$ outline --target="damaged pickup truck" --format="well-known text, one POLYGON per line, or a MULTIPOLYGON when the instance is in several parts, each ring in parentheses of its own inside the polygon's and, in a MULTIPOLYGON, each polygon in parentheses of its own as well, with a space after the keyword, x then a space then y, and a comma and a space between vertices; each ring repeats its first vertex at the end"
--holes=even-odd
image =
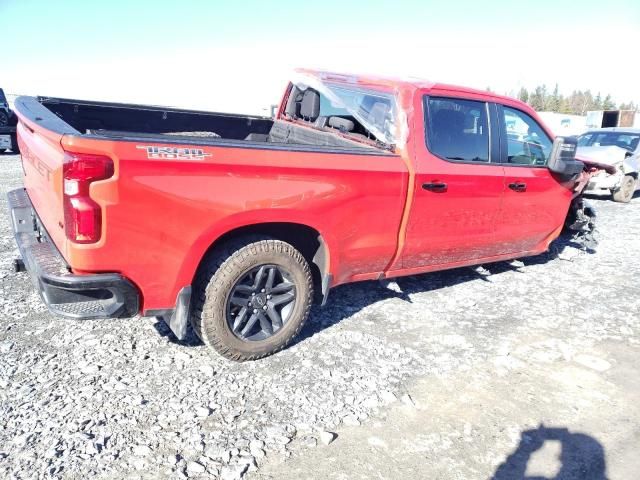
POLYGON ((591 220, 579 197, 592 169, 574 159, 576 139, 555 138, 527 104, 488 92, 423 81, 406 81, 303 70, 287 86, 275 119, 168 108, 48 98, 20 97, 15 101, 25 187, 8 193, 15 235, 22 258, 16 265, 27 268, 50 311, 76 319, 127 317, 139 314, 164 318, 179 339, 184 339, 189 321, 198 336, 225 357, 236 360, 258 359, 284 348, 303 327, 313 301, 326 302, 330 288, 349 282, 388 278, 537 255, 547 250, 563 229, 571 207, 571 224, 583 229, 591 220))

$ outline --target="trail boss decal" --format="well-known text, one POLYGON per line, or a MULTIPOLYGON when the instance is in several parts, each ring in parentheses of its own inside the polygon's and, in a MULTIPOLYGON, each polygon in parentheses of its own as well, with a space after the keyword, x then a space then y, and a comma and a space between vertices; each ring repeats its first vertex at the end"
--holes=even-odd
POLYGON ((146 150, 148 159, 162 159, 185 160, 202 160, 213 155, 209 153, 205 153, 203 149, 197 148, 181 148, 171 147, 151 146, 137 145, 136 149, 146 150))

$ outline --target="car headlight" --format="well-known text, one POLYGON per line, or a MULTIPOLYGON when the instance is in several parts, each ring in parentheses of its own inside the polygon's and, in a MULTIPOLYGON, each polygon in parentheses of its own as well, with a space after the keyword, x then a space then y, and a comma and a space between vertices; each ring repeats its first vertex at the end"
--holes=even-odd
POLYGON ((613 166, 616 170, 616 172, 619 172, 624 173, 624 162, 622 159, 621 161, 614 163, 613 166))

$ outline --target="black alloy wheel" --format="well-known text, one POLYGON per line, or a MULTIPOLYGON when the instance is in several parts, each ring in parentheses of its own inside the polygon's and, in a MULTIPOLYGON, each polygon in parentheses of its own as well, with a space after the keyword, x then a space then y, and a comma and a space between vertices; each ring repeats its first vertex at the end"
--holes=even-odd
POLYGON ((296 300, 296 289, 290 273, 280 266, 274 265, 263 265, 253 268, 240 279, 231 290, 227 303, 226 316, 229 327, 235 336, 244 341, 259 341, 267 339, 276 333, 285 325, 293 310, 296 300))

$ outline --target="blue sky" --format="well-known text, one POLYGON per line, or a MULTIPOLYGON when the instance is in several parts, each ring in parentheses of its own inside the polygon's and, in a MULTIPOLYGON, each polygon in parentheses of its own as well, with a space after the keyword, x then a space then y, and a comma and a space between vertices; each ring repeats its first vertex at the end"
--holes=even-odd
POLYGON ((290 69, 298 65, 344 71, 416 76, 481 88, 489 86, 501 93, 514 93, 521 85, 530 88, 540 83, 559 84, 562 91, 587 88, 612 94, 617 101, 640 100, 637 76, 623 73, 633 71, 638 58, 630 46, 640 44, 640 1, 577 2, 539 1, 480 2, 381 1, 265 2, 163 1, 76 1, 0 0, 0 20, 4 30, 0 83, 8 92, 164 104, 229 111, 258 111, 277 101, 290 69), (613 39, 620 47, 604 44, 603 39, 613 39))

